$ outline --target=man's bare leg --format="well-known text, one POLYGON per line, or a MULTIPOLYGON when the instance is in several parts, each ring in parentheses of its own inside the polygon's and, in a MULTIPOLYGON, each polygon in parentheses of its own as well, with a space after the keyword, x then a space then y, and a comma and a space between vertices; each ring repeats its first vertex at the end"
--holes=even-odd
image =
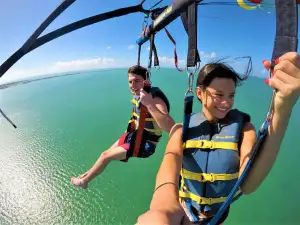
MULTIPOLYGON (((108 150, 112 149, 118 146, 119 140, 117 140, 108 150)), ((88 170, 88 171, 78 176, 77 178, 85 178, 83 177, 87 176, 87 174, 88 174, 90 170, 88 170)))
POLYGON ((126 159, 127 151, 127 150, 120 146, 115 147, 113 146, 117 146, 114 144, 110 149, 103 152, 98 159, 91 169, 87 172, 83 174, 76 178, 74 177, 71 178, 71 183, 76 186, 83 187, 81 188, 86 188, 88 187, 88 183, 97 176, 102 173, 106 166, 113 160, 122 160, 126 159))

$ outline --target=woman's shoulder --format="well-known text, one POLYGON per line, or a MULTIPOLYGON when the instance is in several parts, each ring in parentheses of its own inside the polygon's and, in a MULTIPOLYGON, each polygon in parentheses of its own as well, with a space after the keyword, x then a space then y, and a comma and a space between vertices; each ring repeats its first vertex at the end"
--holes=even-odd
POLYGON ((229 118, 233 119, 242 118, 243 122, 246 123, 252 122, 251 121, 251 116, 249 114, 238 109, 232 109, 228 114, 229 118))

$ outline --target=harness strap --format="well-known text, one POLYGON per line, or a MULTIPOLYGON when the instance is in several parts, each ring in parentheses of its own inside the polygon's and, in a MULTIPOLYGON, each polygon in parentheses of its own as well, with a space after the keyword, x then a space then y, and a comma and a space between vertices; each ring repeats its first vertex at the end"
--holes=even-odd
MULTIPOLYGON (((185 29, 188 35, 188 45, 187 64, 187 68, 190 67, 196 66, 199 61, 200 63, 200 57, 197 48, 197 14, 198 10, 197 5, 200 1, 195 1, 193 4, 189 5, 187 10, 181 13, 181 19, 185 29)), ((182 138, 184 144, 187 139, 186 134, 189 126, 190 120, 191 115, 193 110, 193 101, 194 97, 192 92, 188 92, 185 96, 184 103, 184 117, 183 121, 182 138)), ((189 88, 191 88, 190 85, 190 73, 189 76, 189 88)))
MULTIPOLYGON (((176 67, 178 71, 183 72, 184 70, 178 68, 178 58, 176 50, 176 42, 167 29, 164 26, 164 29, 167 35, 170 40, 174 45, 174 61, 175 67, 176 67)), ((160 16, 158 15, 164 11, 158 11, 156 12, 151 14, 151 17, 154 21, 158 16, 160 16)), ((155 57, 154 60, 155 61, 155 57)), ((153 63, 155 64, 155 62, 153 63)))
POLYGON ((157 50, 153 39, 153 43, 152 47, 154 55, 154 64, 153 62, 154 66, 154 67, 159 66, 159 61, 157 53, 157 50))
POLYGON ((188 8, 185 12, 181 13, 181 19, 189 38, 188 41, 188 46, 187 63, 187 67, 191 67, 196 65, 200 61, 200 57, 197 48, 197 12, 198 12, 197 8, 197 4, 196 2, 191 5, 188 8))
POLYGON ((150 39, 150 46, 149 55, 148 64, 148 68, 149 70, 152 66, 152 62, 153 50, 155 35, 153 34, 151 34, 150 39))
MULTIPOLYGON (((196 2, 191 5, 188 8, 185 12, 181 13, 181 18, 185 29, 187 33, 189 38, 188 42, 189 42, 188 48, 187 63, 187 67, 194 66, 199 62, 200 62, 200 57, 198 53, 197 46, 197 2, 196 2)), ((170 40, 174 45, 174 64, 178 71, 183 72, 185 71, 183 69, 179 69, 178 64, 178 57, 176 49, 176 42, 168 30, 164 27, 164 29, 167 35, 170 40)), ((154 21, 163 11, 158 11, 154 13, 152 13, 151 17, 154 21)))
MULTIPOLYGON (((142 142, 144 130, 145 128, 145 122, 148 110, 147 109, 143 104, 140 104, 140 114, 138 128, 136 133, 136 137, 134 142, 133 155, 134 157, 138 157, 140 152, 140 146, 142 142)), ((150 69, 152 65, 152 55, 153 51, 154 39, 155 35, 153 34, 151 34, 150 39, 150 49, 149 54, 148 69, 150 69)), ((151 85, 148 77, 147 77, 145 81, 144 80, 144 85, 143 89, 148 93, 150 93, 151 85)), ((148 70, 148 75, 149 76, 150 75, 148 70)))
MULTIPOLYGON (((138 157, 140 152, 140 146, 142 141, 145 125, 145 121, 147 113, 147 108, 143 105, 141 103, 140 108, 141 106, 139 121, 138 128, 136 132, 136 136, 134 144, 133 152, 133 156, 135 157, 138 157)), ((150 91, 151 86, 149 82, 145 81, 144 84, 144 88, 143 88, 148 94, 150 91)))
POLYGON ((189 93, 185 96, 184 101, 184 115, 183 122, 182 135, 182 139, 183 143, 185 143, 187 139, 186 135, 189 125, 192 112, 193 108, 193 103, 194 95, 191 93, 189 93))
MULTIPOLYGON (((275 7, 276 5, 276 34, 272 56, 272 64, 278 58, 284 54, 288 52, 297 52, 298 44, 298 15, 297 0, 276 0, 275 7)), ((268 127, 269 123, 264 123, 262 129, 258 134, 257 140, 251 152, 252 152, 249 160, 247 163, 243 172, 230 193, 228 197, 212 220, 207 224, 212 225, 216 225, 226 210, 229 206, 240 186, 246 178, 250 169, 264 142, 267 136, 268 132, 268 127)))

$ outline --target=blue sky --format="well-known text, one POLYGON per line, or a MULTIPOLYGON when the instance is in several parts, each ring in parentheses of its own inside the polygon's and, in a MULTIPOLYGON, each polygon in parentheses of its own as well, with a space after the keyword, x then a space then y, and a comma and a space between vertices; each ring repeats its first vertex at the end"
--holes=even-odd
MULTIPOLYGON (((87 69, 119 67, 126 67, 136 63, 137 59, 137 48, 136 41, 141 32, 143 17, 143 13, 138 13, 107 20, 75 31, 46 44, 26 55, 18 62, 0 79, 0 83, 42 74, 82 69, 87 69)), ((253 57, 253 75, 260 76, 266 76, 261 61, 265 59, 270 59, 272 52, 275 34, 275 14, 273 8, 267 5, 274 1, 269 0, 259 9, 249 11, 240 7, 235 0, 224 0, 224 2, 236 3, 229 6, 223 5, 204 5, 198 7, 198 49, 201 54, 202 64, 212 59, 217 59, 227 56, 234 58, 248 55, 253 57)), ((0 40, 0 64, 20 47, 47 16, 60 4, 61 0, 42 1, 38 0, 23 0, 1 1, 0 27, 1 31, 0 40)), ((77 0, 47 28, 43 34, 80 19, 118 8, 137 4, 140 0, 124 0, 120 1, 98 0, 77 0)), ((177 43, 177 53, 182 66, 184 66, 187 50, 187 36, 179 18, 167 26, 177 43)), ((156 45, 162 66, 174 67, 173 58, 173 47, 163 30, 156 35, 156 45)), ((141 54, 141 63, 146 66, 148 55, 148 43, 146 43, 141 54)), ((148 8, 158 0, 146 0, 144 7, 148 8)), ((244 69, 246 60, 236 65, 237 69, 244 69)), ((171 4, 172 0, 164 0, 159 6, 171 4)), ((222 2, 215 0, 204 0, 204 2, 222 2)))

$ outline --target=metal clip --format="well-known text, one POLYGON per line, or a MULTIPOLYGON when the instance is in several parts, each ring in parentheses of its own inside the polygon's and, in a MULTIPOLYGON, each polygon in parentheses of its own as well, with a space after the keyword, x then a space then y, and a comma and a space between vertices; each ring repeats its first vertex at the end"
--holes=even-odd
POLYGON ((189 71, 189 67, 186 68, 188 76, 188 89, 186 93, 184 94, 187 95, 189 93, 193 94, 192 87, 193 89, 194 75, 196 72, 200 67, 200 63, 198 63, 195 68, 194 71, 189 71))
POLYGON ((189 93, 193 94, 193 90, 192 89, 193 87, 194 73, 189 73, 188 76, 188 89, 186 94, 189 93))
POLYGON ((147 68, 146 77, 147 82, 148 81, 150 85, 152 84, 150 79, 151 75, 151 71, 150 73, 151 68, 147 68))

